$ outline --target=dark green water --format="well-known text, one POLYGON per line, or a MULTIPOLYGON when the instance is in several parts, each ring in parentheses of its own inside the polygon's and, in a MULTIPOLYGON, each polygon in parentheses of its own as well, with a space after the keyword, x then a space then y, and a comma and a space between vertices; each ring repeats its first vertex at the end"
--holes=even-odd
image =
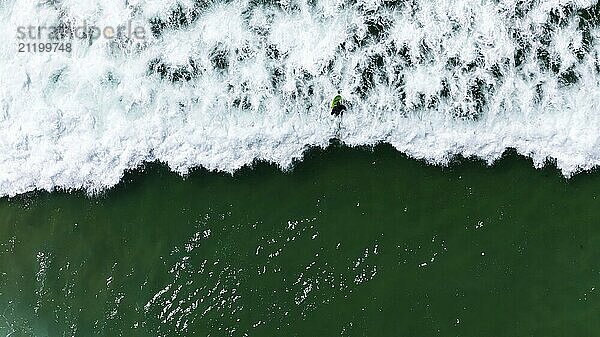
POLYGON ((404 157, 385 145, 373 151, 340 148, 312 152, 292 172, 284 173, 264 163, 231 176, 197 171, 184 180, 156 164, 128 176, 120 186, 94 199, 79 193, 36 193, 0 202, 0 334, 17 336, 362 336, 600 336, 600 197, 600 174, 590 172, 565 181, 554 169, 535 170, 528 160, 510 154, 491 168, 466 159, 447 168, 433 167, 404 157))

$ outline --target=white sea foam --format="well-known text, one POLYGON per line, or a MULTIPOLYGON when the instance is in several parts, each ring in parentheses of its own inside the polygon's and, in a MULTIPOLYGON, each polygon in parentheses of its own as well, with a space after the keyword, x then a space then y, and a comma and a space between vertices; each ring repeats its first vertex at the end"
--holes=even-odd
POLYGON ((288 168, 310 146, 326 146, 336 132, 337 123, 329 114, 328 103, 339 87, 350 108, 343 118, 339 139, 351 146, 387 142, 408 155, 444 165, 454 155, 475 156, 493 163, 508 147, 532 158, 537 168, 551 158, 565 176, 600 165, 600 31, 597 17, 587 26, 581 26, 582 16, 572 11, 554 15, 563 21, 552 20, 551 14, 562 8, 583 9, 594 5, 594 1, 564 1, 544 0, 528 5, 516 0, 488 1, 461 0, 444 2, 421 0, 409 4, 387 5, 379 0, 357 0, 353 6, 340 1, 281 0, 270 5, 255 5, 256 1, 233 1, 204 5, 206 1, 104 1, 43 1, 8 0, 0 4, 0 42, 4 48, 0 49, 0 196, 10 196, 37 189, 72 188, 98 191, 117 184, 125 172, 147 161, 161 161, 182 175, 195 166, 231 172, 259 158, 288 168), (17 53, 18 42, 36 42, 17 40, 17 26, 58 24, 59 20, 103 26, 126 24, 128 20, 147 29, 146 42, 123 39, 73 40, 73 53, 17 53), (165 27, 157 37, 150 33, 152 17, 164 20, 180 3, 186 23, 179 27, 165 27), (185 81, 176 77, 178 72, 190 75, 185 81), (151 67, 153 61, 164 68, 151 67))

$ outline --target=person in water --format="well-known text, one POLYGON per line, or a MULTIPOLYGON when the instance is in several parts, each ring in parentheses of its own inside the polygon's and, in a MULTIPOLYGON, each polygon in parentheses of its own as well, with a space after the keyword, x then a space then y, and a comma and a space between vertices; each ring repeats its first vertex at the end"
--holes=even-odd
POLYGON ((339 91, 338 93, 333 99, 331 103, 331 114, 337 117, 342 116, 344 111, 347 109, 345 105, 343 105, 342 101, 342 97, 339 91))

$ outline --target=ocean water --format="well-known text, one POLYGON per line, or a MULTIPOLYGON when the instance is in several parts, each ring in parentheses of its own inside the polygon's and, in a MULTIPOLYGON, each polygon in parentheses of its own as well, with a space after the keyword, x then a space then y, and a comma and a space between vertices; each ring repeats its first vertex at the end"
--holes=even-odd
POLYGON ((99 192, 118 183, 126 171, 157 160, 181 175, 196 167, 231 172, 260 159, 287 168, 311 146, 324 147, 334 135, 349 146, 370 145, 385 142, 409 156, 444 165, 456 155, 477 157, 491 164, 509 147, 532 159, 535 167, 554 162, 566 177, 599 165, 600 46, 599 5, 594 0, 482 1, 281 0, 277 1, 117 0, 6 0, 0 3, 0 43, 4 46, 0 52, 0 195, 12 196, 34 190, 75 189, 99 192), (72 39, 72 52, 19 53, 19 43, 42 41, 35 38, 20 39, 19 27, 134 26, 145 30, 144 40, 123 33, 112 39, 72 39), (339 89, 350 107, 339 128, 329 114, 328 103, 339 89))
POLYGON ((0 3, 0 195, 0 336, 591 336, 600 335, 598 205, 600 150, 600 3, 588 0, 485 1, 283 0, 86 0, 5 0, 0 3), (23 34, 30 29, 60 27, 70 51, 22 51, 24 45, 50 41, 47 34, 23 34), (129 27, 143 31, 143 39, 123 31, 112 38, 93 36, 94 28, 129 27), (330 116, 329 102, 339 90, 349 109, 340 120, 330 116), (84 27, 81 37, 67 38, 69 29, 84 27))
POLYGON ((313 150, 289 174, 264 163, 231 175, 197 170, 184 181, 163 165, 148 165, 145 171, 130 172, 118 186, 92 199, 82 193, 32 193, 0 201, 0 335, 13 336, 594 336, 600 334, 600 264, 598 216, 600 179, 597 173, 581 175, 566 181, 556 167, 536 171, 529 160, 511 153, 490 168, 482 161, 461 160, 444 169, 406 158, 390 146, 378 146, 374 151, 334 146, 324 150, 313 150))

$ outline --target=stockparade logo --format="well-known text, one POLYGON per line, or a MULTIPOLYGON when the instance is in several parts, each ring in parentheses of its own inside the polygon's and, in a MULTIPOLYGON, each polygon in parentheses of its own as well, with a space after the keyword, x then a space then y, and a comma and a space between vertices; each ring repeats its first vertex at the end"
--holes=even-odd
POLYGON ((130 41, 137 40, 146 40, 146 31, 144 27, 139 25, 134 25, 130 19, 126 24, 123 24, 116 27, 108 25, 103 27, 95 25, 88 25, 85 20, 82 25, 67 24, 63 23, 59 25, 51 26, 40 26, 36 25, 18 26, 16 30, 17 34, 18 46, 19 52, 71 52, 72 48, 71 42, 75 39, 83 40, 87 40, 91 43, 101 38, 111 40, 118 39, 130 41))

